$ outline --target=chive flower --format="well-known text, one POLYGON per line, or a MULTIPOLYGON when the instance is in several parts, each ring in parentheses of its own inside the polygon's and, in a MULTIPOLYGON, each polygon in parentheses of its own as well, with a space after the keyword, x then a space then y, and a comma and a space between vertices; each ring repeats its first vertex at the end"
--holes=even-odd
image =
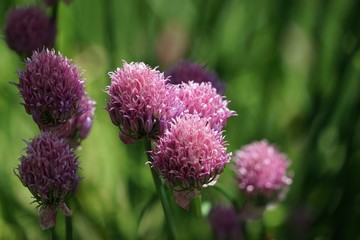
POLYGON ((84 89, 84 82, 78 69, 69 58, 63 57, 60 53, 56 54, 54 50, 43 49, 42 51, 35 51, 30 59, 29 57, 25 63, 25 71, 18 71, 19 82, 17 86, 24 101, 23 105, 27 113, 31 115, 41 130, 46 130, 57 125, 66 123, 71 118, 80 114, 81 110, 79 107, 81 101, 85 94, 84 89))
POLYGON ((66 205, 66 201, 75 193, 80 180, 77 172, 79 168, 76 154, 72 150, 64 139, 60 139, 55 135, 50 132, 44 132, 40 135, 35 137, 31 142, 27 142, 26 154, 20 157, 20 163, 15 172, 18 177, 24 186, 28 188, 39 205, 39 209, 40 215, 39 222, 42 229, 48 229, 54 227, 56 220, 56 209, 58 208, 65 216, 71 216, 72 212, 66 205))
POLYGON ((256 205, 260 206, 264 206, 268 203, 279 200, 283 197, 284 192, 287 186, 291 184, 292 180, 287 174, 287 170, 289 162, 286 156, 278 151, 275 146, 269 144, 266 140, 262 140, 243 146, 241 150, 237 151, 234 158, 235 170, 239 187, 243 194, 256 205))
POLYGON ((164 132, 167 127, 168 123, 177 111, 174 98, 169 93, 166 83, 167 79, 165 78, 163 73, 159 72, 156 68, 154 69, 143 63, 128 63, 124 62, 123 68, 119 68, 114 72, 110 72, 111 84, 107 89, 110 98, 105 109, 108 111, 113 124, 119 127, 120 131, 119 137, 125 144, 129 144, 141 139, 155 139, 164 132))
POLYGON ((223 96, 219 95, 210 83, 196 83, 192 81, 187 82, 189 83, 184 83, 180 84, 175 94, 180 102, 181 101, 184 106, 186 113, 199 115, 202 118, 206 119, 211 128, 213 128, 218 131, 221 131, 226 124, 229 117, 237 115, 236 113, 228 108, 229 101, 225 100, 223 96))
POLYGON ((4 32, 5 41, 8 45, 10 49, 14 50, 18 55, 23 56, 31 56, 34 50, 42 49, 44 47, 52 48, 54 45, 56 33, 56 25, 54 21, 50 19, 44 11, 40 8, 36 6, 27 6, 29 7, 16 8, 9 11, 5 24, 3 32, 4 32))
POLYGON ((200 194, 201 189, 206 186, 215 184, 219 176, 223 171, 231 156, 231 153, 226 153, 226 144, 222 135, 213 129, 207 124, 206 120, 196 115, 186 115, 181 117, 177 117, 171 124, 171 125, 159 139, 156 143, 155 149, 150 152, 153 161, 149 163, 164 180, 166 185, 172 189, 174 193, 176 202, 183 208, 188 209, 191 200, 200 194))

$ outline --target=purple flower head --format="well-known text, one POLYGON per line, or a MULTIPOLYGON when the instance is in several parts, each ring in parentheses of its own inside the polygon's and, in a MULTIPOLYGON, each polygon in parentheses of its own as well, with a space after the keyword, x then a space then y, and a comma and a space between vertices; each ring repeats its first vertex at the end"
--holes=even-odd
POLYGON ((165 181, 165 182, 174 192, 177 203, 184 208, 188 209, 191 199, 199 194, 203 186, 214 184, 230 159, 231 155, 226 153, 226 144, 220 132, 211 129, 205 120, 196 115, 186 115, 180 118, 178 116, 172 123, 171 127, 167 129, 157 142, 155 150, 151 151, 151 155, 153 160, 150 164, 165 181))
POLYGON ((244 194, 250 199, 254 200, 256 205, 265 205, 270 202, 278 200, 281 195, 284 191, 286 186, 291 184, 292 180, 286 173, 289 163, 285 155, 279 152, 274 146, 269 144, 265 139, 245 146, 240 150, 236 152, 236 156, 234 157, 235 167, 235 171, 237 175, 239 187, 244 194))
POLYGON ((192 81, 198 83, 203 83, 210 82, 211 84, 216 90, 218 94, 223 95, 225 91, 225 86, 223 82, 221 82, 215 72, 211 71, 204 66, 203 65, 188 61, 182 61, 171 68, 165 72, 165 76, 170 77, 170 84, 177 84, 186 83, 192 81))
POLYGON ((228 118, 237 114, 233 111, 228 109, 227 104, 228 106, 229 101, 222 99, 225 98, 216 93, 216 89, 212 87, 210 83, 194 83, 192 80, 187 83, 180 84, 176 94, 179 100, 182 101, 186 110, 190 114, 197 114, 202 118, 206 119, 211 127, 218 131, 220 131, 226 124, 228 118))
MULTIPOLYGON (((46 5, 50 7, 54 6, 56 4, 62 0, 45 0, 44 0, 46 5)), ((69 4, 71 1, 72 0, 63 0, 66 4, 69 4)))
POLYGON ((234 240, 243 239, 243 234, 241 229, 242 223, 238 213, 237 214, 236 209, 231 206, 226 206, 218 205, 214 206, 208 216, 211 227, 216 237, 215 239, 222 240, 227 240, 225 239, 234 240))
POLYGON ((81 178, 77 175, 78 165, 77 157, 64 139, 60 139, 55 135, 50 132, 43 132, 42 134, 34 138, 31 142, 27 143, 26 155, 20 157, 20 163, 18 166, 16 174, 25 187, 27 187, 34 197, 36 202, 41 206, 40 211, 40 222, 43 229, 51 228, 55 224, 54 215, 54 210, 57 206, 65 215, 71 215, 71 211, 66 206, 65 201, 74 194, 81 178), (44 224, 44 219, 52 219, 52 221, 48 221, 44 224))
POLYGON ((107 90, 110 97, 106 108, 114 125, 120 127, 120 138, 124 143, 128 144, 140 139, 155 139, 164 131, 167 126, 169 121, 177 111, 175 107, 175 98, 169 94, 168 88, 166 84, 167 79, 165 79, 163 74, 156 69, 152 69, 144 63, 128 63, 124 62, 123 69, 119 68, 114 72, 109 73, 111 80, 111 84, 107 90))
POLYGON ((92 126, 93 122, 95 107, 96 102, 89 98, 85 96, 84 96, 81 101, 79 106, 81 113, 80 115, 74 117, 69 120, 70 124, 70 132, 68 136, 69 144, 71 147, 75 148, 80 145, 81 141, 87 137, 89 133, 92 126))
POLYGON ((42 49, 44 47, 52 48, 54 44, 56 32, 56 26, 55 22, 50 19, 42 9, 36 6, 30 6, 28 7, 19 8, 11 10, 8 14, 4 29, 5 40, 10 48, 16 52, 21 56, 31 56, 34 50, 42 49))
POLYGON ((45 49, 39 52, 35 51, 31 58, 27 59, 25 64, 26 70, 18 72, 19 82, 16 86, 18 87, 21 96, 24 100, 23 104, 27 113, 30 114, 42 130, 46 130, 50 127, 64 123, 71 118, 80 114, 80 110, 79 105, 84 95, 84 82, 78 69, 69 59, 63 57, 60 53, 56 54, 54 50, 49 50, 45 49))

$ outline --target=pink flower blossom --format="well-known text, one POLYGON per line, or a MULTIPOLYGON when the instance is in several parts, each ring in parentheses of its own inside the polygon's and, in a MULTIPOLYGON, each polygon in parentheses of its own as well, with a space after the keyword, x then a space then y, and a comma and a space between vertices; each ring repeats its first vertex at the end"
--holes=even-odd
POLYGON ((111 80, 111 84, 107 90, 110 97, 106 108, 114 125, 118 126, 120 130, 120 138, 124 143, 128 144, 140 139, 156 139, 159 135, 163 133, 171 119, 178 111, 175 105, 175 98, 169 94, 168 87, 165 85, 167 80, 162 73, 155 69, 153 69, 143 63, 127 63, 125 62, 122 69, 119 68, 114 72, 109 73, 111 80))
POLYGON ((274 146, 269 144, 266 140, 261 141, 246 145, 240 150, 236 152, 236 156, 234 157, 235 169, 237 176, 239 186, 242 192, 249 198, 254 200, 258 204, 263 205, 279 198, 284 191, 285 187, 291 184, 292 180, 286 173, 289 163, 285 155, 279 152, 274 146))
POLYGON ((199 115, 202 118, 206 119, 211 128, 216 130, 221 131, 226 124, 229 117, 237 115, 236 113, 228 108, 229 101, 223 99, 225 98, 217 93, 216 94, 216 89, 211 86, 211 83, 195 83, 192 81, 187 82, 180 85, 176 92, 177 98, 181 101, 185 108, 186 113, 199 115))
POLYGON ((151 152, 152 160, 151 165, 165 181, 165 182, 174 192, 177 203, 184 208, 188 209, 191 199, 200 194, 200 190, 207 185, 215 184, 217 179, 224 169, 226 164, 229 162, 231 154, 226 153, 226 144, 220 132, 215 131, 209 126, 205 120, 196 115, 187 115, 175 119, 172 123, 170 128, 165 131, 165 132, 156 143, 156 148, 151 152))

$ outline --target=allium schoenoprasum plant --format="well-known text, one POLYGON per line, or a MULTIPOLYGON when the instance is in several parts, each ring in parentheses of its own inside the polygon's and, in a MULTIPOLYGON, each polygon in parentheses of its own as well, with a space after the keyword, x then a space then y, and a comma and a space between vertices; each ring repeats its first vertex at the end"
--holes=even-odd
POLYGON ((234 111, 227 109, 228 102, 223 96, 219 95, 209 82, 195 83, 191 81, 178 85, 169 83, 169 79, 164 77, 163 73, 143 63, 124 63, 123 68, 119 68, 114 72, 110 73, 111 83, 106 90, 110 97, 106 107, 112 121, 120 130, 120 138, 124 143, 129 144, 139 140, 145 140, 145 148, 156 188, 162 204, 170 234, 174 239, 176 234, 175 224, 162 181, 173 191, 176 203, 188 210, 191 200, 196 199, 197 213, 201 215, 200 196, 202 187, 214 185, 231 157, 231 153, 227 153, 226 148, 227 144, 224 139, 222 130, 230 116, 236 115, 234 111))
MULTIPOLYGON (((64 202, 73 211, 74 237, 78 239, 168 239, 169 220, 165 217, 157 191, 167 198, 168 205, 179 239, 330 239, 360 239, 360 173, 360 114, 360 27, 360 0, 328 1, 240 1, 236 0, 218 1, 131 1, 45 0, 0 0, 0 239, 48 239, 51 230, 42 231, 38 223, 39 213, 31 193, 14 174, 13 170, 20 164, 19 157, 26 154, 26 143, 45 132, 57 136, 64 135, 79 157, 79 175, 84 176, 75 195, 64 202), (144 152, 144 141, 150 155, 175 123, 189 113, 204 118, 204 113, 209 114, 207 126, 224 136, 227 151, 233 154, 214 186, 202 186, 200 194, 192 199, 188 211, 179 206, 166 179, 157 172, 144 152), (19 103, 26 103, 18 94, 18 88, 8 84, 9 80, 18 84, 17 71, 25 71, 26 56, 31 59, 33 51, 41 52, 44 48, 59 51, 83 69, 87 92, 78 103, 84 106, 77 114, 58 126, 46 126, 42 131, 19 103), (123 67, 122 59, 128 62, 144 62, 164 74, 166 90, 174 93, 166 96, 160 88, 153 88, 166 100, 159 103, 168 105, 172 98, 176 104, 165 114, 152 108, 157 105, 145 100, 143 114, 132 117, 132 113, 141 109, 113 108, 126 113, 116 126, 112 124, 107 111, 99 109, 97 119, 93 119, 94 98, 104 108, 111 97, 104 92, 111 80, 106 73, 123 67), (286 156, 288 164, 284 169, 284 176, 293 182, 273 188, 273 180, 259 181, 277 172, 266 154, 245 154, 254 157, 237 161, 237 151, 250 144, 264 140, 286 156), (201 98, 200 85, 211 85, 225 102, 229 100, 228 109, 236 111, 239 117, 228 117, 225 126, 214 120, 216 115, 211 114, 215 97, 201 98), (29 7, 41 10, 41 14, 28 13, 16 21, 10 21, 10 14, 29 7), (178 93, 191 86, 197 90, 189 94, 187 104, 178 93), (221 93, 216 84, 220 79, 227 90, 221 93), (196 217, 196 206, 201 206, 200 217, 196 217), (155 189, 152 173, 157 184, 162 187, 155 189), (134 144, 125 144, 118 139, 119 132, 123 141, 134 144), (90 138, 84 139, 91 126, 90 138), (245 166, 236 170, 239 162, 245 166), (54 43, 50 40, 55 33, 54 43)), ((58 239, 63 239, 65 227, 63 215, 58 207, 54 231, 58 239)), ((118 93, 125 98, 129 91, 122 90, 118 93)), ((141 102, 139 96, 129 107, 141 102)), ((197 169, 178 169, 185 172, 197 169)), ((160 106, 161 111, 167 111, 165 106, 160 106)), ((130 87, 131 92, 140 88, 130 87)))
MULTIPOLYGON (((289 160, 266 140, 245 146, 232 158, 232 153, 227 150, 228 144, 225 140, 225 128, 229 118, 237 115, 235 111, 228 109, 229 102, 224 95, 225 85, 216 74, 204 65, 188 61, 182 61, 170 68, 164 73, 141 62, 124 62, 122 67, 108 74, 112 83, 105 89, 109 97, 105 107, 113 124, 118 127, 120 139, 125 145, 143 141, 147 158, 146 163, 150 168, 156 190, 164 211, 166 229, 170 238, 177 238, 177 220, 173 210, 192 210, 197 217, 206 216, 216 239, 236 239, 246 237, 246 223, 250 220, 261 218, 265 207, 278 203, 285 197, 286 191, 292 180, 287 171, 289 160), (234 186, 237 182, 239 191, 245 200, 241 202, 226 192, 217 182, 232 159, 235 166, 234 186), (213 204, 206 212, 201 197, 206 189, 217 189, 232 203, 227 205, 213 204)), ((93 123, 95 103, 85 91, 85 80, 82 76, 82 72, 72 61, 53 49, 55 45, 57 21, 57 9, 60 2, 70 3, 70 1, 46 0, 41 3, 49 9, 36 6, 17 8, 9 12, 4 34, 9 47, 21 56, 25 56, 25 70, 18 72, 19 82, 14 84, 18 89, 23 100, 22 105, 40 129, 40 133, 26 143, 27 147, 15 172, 24 186, 28 188, 38 205, 39 215, 39 222, 41 229, 52 229, 52 237, 56 238, 55 228, 58 211, 66 215, 66 239, 72 238, 71 207, 69 202, 76 191, 80 181, 78 156, 75 151, 88 135, 93 123)))
POLYGON ((72 212, 67 205, 71 196, 75 193, 80 180, 78 173, 79 165, 75 150, 88 135, 93 123, 95 102, 88 95, 85 91, 85 81, 79 68, 71 60, 52 50, 44 49, 40 51, 34 51, 32 56, 25 61, 25 71, 18 71, 19 82, 14 84, 19 90, 25 110, 33 119, 42 132, 27 144, 26 154, 20 158, 20 164, 15 172, 25 187, 29 189, 38 204, 39 214, 39 223, 42 230, 52 229, 52 237, 56 236, 54 229, 56 221, 56 212, 58 208, 66 216, 66 239, 72 239, 72 212))

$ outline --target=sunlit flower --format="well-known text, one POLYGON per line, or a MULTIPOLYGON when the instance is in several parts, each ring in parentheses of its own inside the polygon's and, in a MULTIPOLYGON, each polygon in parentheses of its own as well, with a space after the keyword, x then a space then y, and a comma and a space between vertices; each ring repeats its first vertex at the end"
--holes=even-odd
POLYGON ((289 163, 285 155, 279 152, 274 146, 269 144, 266 140, 261 141, 246 145, 240 150, 236 152, 236 156, 234 157, 235 169, 237 176, 239 187, 247 198, 253 200, 256 205, 261 205, 263 206, 268 203, 279 199, 287 186, 291 184, 292 180, 287 174, 287 170, 289 163))
POLYGON ((156 69, 152 69, 144 63, 127 63, 125 62, 122 69, 118 68, 115 72, 110 72, 111 84, 107 90, 110 97, 106 108, 114 125, 118 126, 120 130, 120 138, 124 143, 128 144, 140 139, 156 139, 166 128, 171 119, 178 110, 175 106, 175 98, 170 96, 164 75, 156 69))
POLYGON ((218 94, 223 95, 225 90, 225 86, 223 82, 221 82, 215 72, 211 71, 204 66, 203 65, 188 61, 182 61, 171 68, 165 72, 165 75, 169 77, 171 84, 177 84, 186 83, 192 81, 197 83, 210 82, 211 84, 216 90, 218 94))
POLYGON ((20 156, 20 163, 17 169, 16 173, 23 184, 33 195, 40 208, 40 217, 39 221, 42 229, 47 229, 53 227, 55 223, 56 213, 56 208, 59 208, 64 215, 71 216, 71 210, 68 209, 65 203, 76 191, 80 178, 77 174, 78 166, 77 156, 72 150, 64 139, 60 139, 56 136, 49 132, 43 132, 42 134, 34 138, 31 142, 27 142, 26 155, 20 156))
POLYGON ((34 50, 42 49, 43 47, 47 47, 52 48, 54 44, 56 32, 56 26, 55 22, 50 19, 42 9, 36 6, 30 6, 28 7, 18 8, 11 10, 8 14, 4 29, 4 34, 5 40, 10 48, 16 52, 21 56, 30 56, 34 50))
POLYGON ((214 231, 215 239, 220 240, 238 240, 243 238, 242 223, 240 217, 235 208, 231 206, 217 205, 212 208, 208 216, 211 228, 214 231))
POLYGON ((226 144, 220 132, 218 132, 209 127, 205 119, 203 119, 196 115, 186 115, 175 119, 169 129, 167 129, 157 142, 155 150, 151 151, 151 155, 153 160, 150 164, 164 180, 167 185, 174 191, 176 202, 185 209, 188 209, 190 201, 199 194, 203 186, 214 184, 230 159, 231 154, 226 153, 226 144))
POLYGON ((27 59, 25 64, 26 70, 18 72, 19 82, 17 86, 24 101, 24 105, 26 112, 32 116, 35 122, 39 125, 40 129, 45 130, 49 127, 65 123, 71 118, 80 114, 79 104, 84 96, 84 82, 78 69, 71 61, 60 54, 56 54, 54 50, 47 50, 45 49, 39 52, 35 51, 31 58, 27 59))
POLYGON ((176 94, 178 98, 182 103, 189 114, 197 114, 202 118, 206 119, 210 126, 216 130, 221 131, 226 124, 229 117, 237 115, 236 113, 228 108, 229 101, 223 99, 225 98, 217 93, 216 94, 216 89, 212 87, 210 83, 194 83, 192 80, 187 83, 180 84, 176 94))

